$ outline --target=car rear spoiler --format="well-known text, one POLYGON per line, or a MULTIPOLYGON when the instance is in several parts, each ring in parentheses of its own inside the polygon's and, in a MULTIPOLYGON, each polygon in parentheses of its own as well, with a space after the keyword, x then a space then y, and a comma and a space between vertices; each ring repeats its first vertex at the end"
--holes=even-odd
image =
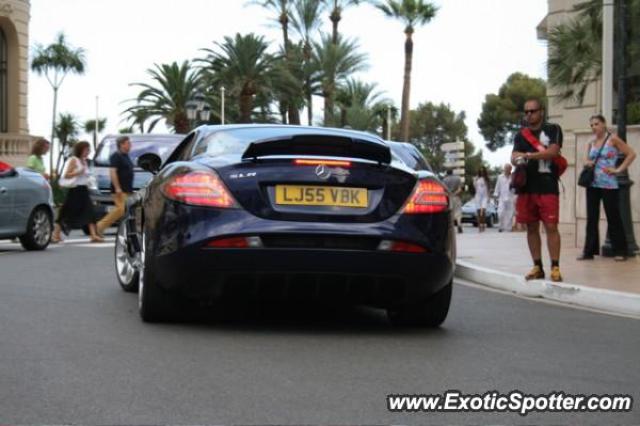
POLYGON ((252 142, 242 155, 242 160, 256 160, 262 157, 286 155, 341 157, 364 159, 387 165, 391 163, 391 150, 385 143, 362 139, 340 136, 318 135, 295 135, 290 137, 265 140, 252 142))

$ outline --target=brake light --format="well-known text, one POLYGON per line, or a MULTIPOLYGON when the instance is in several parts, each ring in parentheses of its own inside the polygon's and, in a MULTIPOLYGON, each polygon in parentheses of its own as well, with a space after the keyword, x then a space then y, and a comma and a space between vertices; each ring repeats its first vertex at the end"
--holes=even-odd
POLYGON ((211 241, 207 243, 206 247, 211 248, 260 248, 263 246, 260 237, 254 236, 250 237, 228 237, 216 239, 211 241))
POLYGON ((448 194, 446 188, 435 180, 420 180, 417 186, 410 198, 410 200, 404 207, 403 213, 408 214, 422 214, 437 213, 445 211, 448 207, 448 194))
POLYGON ((351 161, 333 160, 323 160, 301 159, 297 159, 293 161, 295 165, 308 166, 316 166, 321 165, 338 167, 351 167, 351 161))
POLYGON ((213 172, 196 171, 183 175, 173 177, 163 188, 164 195, 170 199, 192 205, 226 208, 236 207, 236 202, 224 185, 220 178, 213 172))

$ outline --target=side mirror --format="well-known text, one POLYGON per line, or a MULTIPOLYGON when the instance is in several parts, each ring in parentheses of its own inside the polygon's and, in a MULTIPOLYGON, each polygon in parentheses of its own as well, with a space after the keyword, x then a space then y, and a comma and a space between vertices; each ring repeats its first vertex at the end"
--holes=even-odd
POLYGON ((162 161, 160 157, 153 153, 146 153, 139 157, 137 162, 138 166, 144 170, 149 172, 155 175, 160 169, 162 161))

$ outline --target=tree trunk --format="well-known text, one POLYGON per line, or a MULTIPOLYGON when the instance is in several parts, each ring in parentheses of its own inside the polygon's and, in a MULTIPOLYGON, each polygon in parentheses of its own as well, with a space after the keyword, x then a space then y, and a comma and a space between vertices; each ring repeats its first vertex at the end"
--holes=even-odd
POLYGON ((408 143, 409 139, 410 118, 409 120, 410 95, 412 59, 413 50, 412 31, 406 31, 405 52, 404 82, 403 86, 402 101, 401 124, 402 140, 408 143))
POLYGON ((251 123, 251 113, 253 108, 252 103, 253 98, 251 94, 240 94, 240 123, 251 123))
POLYGON ((313 125, 313 112, 312 95, 310 91, 308 92, 307 101, 307 111, 308 125, 311 126, 313 125))
POLYGON ((64 161, 63 166, 64 168, 64 163, 66 163, 66 159, 63 154, 67 145, 67 140, 66 142, 67 137, 65 136, 64 138, 60 138, 59 143, 60 141, 60 149, 55 168, 55 175, 56 173, 59 177, 62 173, 62 169, 60 167, 61 161, 64 157, 64 161))
POLYGON ((333 95, 329 89, 323 93, 324 97, 324 126, 329 127, 335 126, 334 118, 333 113, 334 108, 333 95))
POLYGON ((184 113, 180 113, 178 114, 177 114, 174 120, 174 129, 176 133, 181 134, 186 134, 190 132, 191 128, 189 120, 184 113))
MULTIPOLYGON (((279 21, 281 25, 282 29, 283 37, 283 46, 285 54, 285 61, 287 65, 287 68, 289 68, 290 62, 290 51, 288 35, 288 16, 284 11, 280 16, 279 21)), ((285 98, 281 100, 280 109, 282 121, 283 124, 299 124, 299 114, 298 117, 298 123, 295 123, 295 117, 292 111, 292 108, 290 100, 285 98)))
MULTIPOLYGON (((49 154, 49 162, 50 182, 53 183, 55 174, 54 172, 53 163, 55 132, 55 125, 56 117, 57 101, 58 87, 53 87, 54 92, 53 103, 53 115, 52 120, 51 141, 51 148, 49 154)), ((58 152, 58 157, 60 154, 58 152)))
POLYGON ((338 28, 339 22, 341 18, 339 11, 335 8, 330 15, 330 19, 332 23, 332 43, 337 46, 338 40, 338 28))
POLYGON ((289 124, 294 125, 299 125, 301 124, 300 113, 298 109, 294 106, 292 102, 288 102, 288 120, 289 124))
POLYGON ((381 137, 386 140, 387 139, 388 131, 388 122, 386 117, 385 116, 382 120, 382 133, 381 137))

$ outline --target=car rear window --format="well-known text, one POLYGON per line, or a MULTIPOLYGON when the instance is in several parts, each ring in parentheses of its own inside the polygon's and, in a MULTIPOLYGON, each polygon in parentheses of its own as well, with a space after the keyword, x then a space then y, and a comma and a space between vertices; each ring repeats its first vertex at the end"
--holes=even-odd
POLYGON ((431 168, 427 161, 419 151, 414 147, 402 144, 396 143, 390 143, 391 149, 393 154, 398 158, 406 165, 412 169, 418 171, 431 171, 431 168))
MULTIPOLYGON (((141 140, 131 139, 132 143, 132 147, 129 155, 133 163, 137 165, 137 160, 140 155, 147 153, 153 153, 160 156, 163 162, 167 159, 182 139, 182 137, 169 137, 165 138, 159 137, 154 137, 153 139, 141 140)), ((109 166, 109 158, 117 149, 116 142, 116 138, 109 138, 103 140, 100 145, 94 158, 95 164, 99 166, 109 166)))

